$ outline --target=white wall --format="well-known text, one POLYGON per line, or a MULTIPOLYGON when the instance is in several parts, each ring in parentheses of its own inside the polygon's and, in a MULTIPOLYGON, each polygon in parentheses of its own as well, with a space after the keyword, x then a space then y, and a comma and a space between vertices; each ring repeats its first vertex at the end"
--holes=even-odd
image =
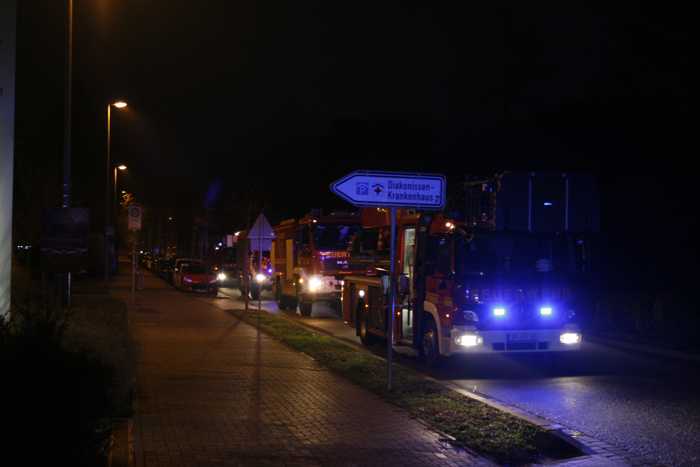
POLYGON ((15 80, 16 26, 16 0, 0 0, 0 316, 5 316, 9 312, 10 298, 11 258, 13 245, 12 240, 13 165, 14 151, 15 80))

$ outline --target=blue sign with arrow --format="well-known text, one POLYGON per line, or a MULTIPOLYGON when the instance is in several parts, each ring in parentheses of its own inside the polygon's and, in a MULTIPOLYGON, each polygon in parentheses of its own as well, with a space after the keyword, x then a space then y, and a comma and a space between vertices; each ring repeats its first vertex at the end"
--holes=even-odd
POLYGON ((366 207, 387 207, 414 208, 426 210, 440 210, 444 208, 446 195, 446 181, 444 176, 435 174, 423 174, 392 172, 355 171, 331 184, 331 190, 336 194, 355 206, 366 207))

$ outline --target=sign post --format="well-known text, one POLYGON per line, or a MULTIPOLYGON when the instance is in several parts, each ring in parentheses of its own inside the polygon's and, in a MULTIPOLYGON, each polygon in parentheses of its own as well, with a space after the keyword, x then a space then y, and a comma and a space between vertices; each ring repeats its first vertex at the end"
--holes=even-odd
POLYGON ((261 302, 262 288, 264 279, 260 280, 262 278, 263 270, 262 262, 263 256, 263 251, 269 251, 271 248, 271 243, 274 236, 273 230, 269 222, 263 213, 260 213, 249 232, 248 238, 251 242, 251 247, 253 246, 255 241, 257 243, 258 253, 258 271, 252 279, 258 288, 258 312, 261 312, 261 302))
POLYGON ((137 232, 141 230, 142 222, 142 209, 140 205, 133 204, 128 207, 128 230, 134 233, 132 241, 132 274, 131 293, 132 303, 135 303, 136 277, 137 262, 136 255, 136 248, 137 232))
POLYGON ((389 172, 355 171, 331 184, 331 191, 355 206, 362 207, 381 207, 390 209, 391 225, 390 256, 390 305, 388 311, 389 316, 387 320, 387 390, 392 391, 393 338, 395 322, 397 282, 396 271, 396 208, 415 208, 425 210, 440 210, 444 208, 446 197, 446 181, 443 175, 389 172))

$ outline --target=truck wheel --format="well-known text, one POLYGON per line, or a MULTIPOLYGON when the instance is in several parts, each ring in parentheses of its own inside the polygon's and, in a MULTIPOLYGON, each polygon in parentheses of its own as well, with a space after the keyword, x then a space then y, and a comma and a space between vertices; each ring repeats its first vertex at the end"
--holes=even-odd
POLYGON ((305 302, 301 300, 299 302, 299 308, 302 316, 307 317, 311 316, 313 302, 305 302))
POLYGON ((441 362, 442 358, 439 352, 438 334, 436 326, 432 319, 427 319, 423 325, 423 334, 419 351, 422 358, 425 364, 430 367, 437 367, 441 362))

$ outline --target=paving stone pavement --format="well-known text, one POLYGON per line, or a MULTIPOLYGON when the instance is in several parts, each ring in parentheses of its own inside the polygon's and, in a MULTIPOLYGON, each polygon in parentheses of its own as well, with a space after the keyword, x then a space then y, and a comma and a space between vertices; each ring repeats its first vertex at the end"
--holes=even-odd
POLYGON ((153 277, 147 277, 146 284, 130 314, 132 328, 139 350, 137 377, 136 418, 136 465, 144 467, 177 466, 189 467, 200 466, 426 466, 491 465, 488 461, 462 449, 455 448, 416 420, 370 393, 321 368, 314 360, 285 346, 230 315, 212 303, 213 299, 177 292, 153 277))

